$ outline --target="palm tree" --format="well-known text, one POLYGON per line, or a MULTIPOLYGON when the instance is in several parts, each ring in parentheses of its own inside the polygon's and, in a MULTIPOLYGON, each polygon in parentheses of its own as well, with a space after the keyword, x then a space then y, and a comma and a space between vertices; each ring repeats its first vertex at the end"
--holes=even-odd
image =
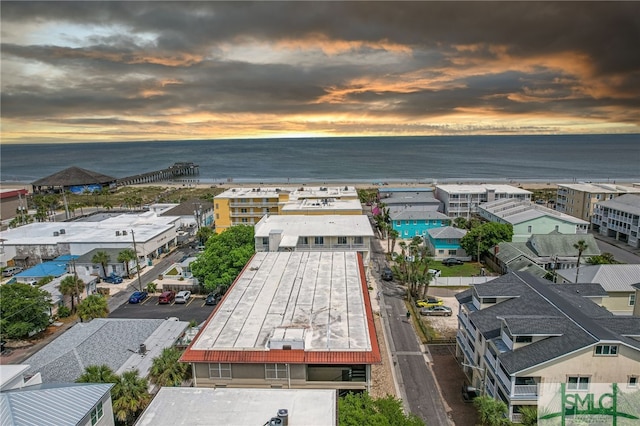
POLYGON ((395 250, 395 246, 397 239, 400 235, 398 231, 394 229, 390 229, 389 232, 390 247, 388 247, 388 252, 390 253, 394 251, 395 250))
POLYGON ((149 375, 151 382, 162 387, 170 386, 175 387, 180 386, 186 377, 188 369, 188 365, 184 363, 180 363, 179 360, 182 353, 180 350, 174 347, 164 348, 160 356, 153 359, 149 375))
POLYGON ((78 314, 83 321, 88 321, 95 318, 106 318, 109 313, 108 305, 106 299, 102 295, 94 294, 89 296, 79 303, 77 308, 78 314))
POLYGON ((129 263, 132 261, 137 259, 137 255, 135 251, 131 248, 127 248, 120 252, 119 253, 117 259, 118 262, 124 263, 126 270, 127 277, 128 276, 130 276, 129 263))
POLYGON ((106 365, 91 365, 85 368, 85 372, 75 381, 78 383, 116 383, 118 380, 118 376, 106 365))
POLYGON ((92 262, 101 265, 103 270, 103 277, 107 277, 106 267, 110 261, 110 257, 107 252, 102 251, 98 251, 92 258, 92 262))
POLYGON ((572 246, 578 250, 578 254, 576 266, 576 277, 575 281, 577 284, 578 280, 579 270, 581 257, 583 252, 589 247, 585 241, 586 240, 580 240, 572 246))
POLYGON ((126 424, 133 424, 137 415, 143 411, 149 403, 151 399, 148 389, 148 384, 146 379, 140 377, 138 370, 124 372, 119 378, 112 389, 113 412, 117 420, 126 424))
POLYGON ((60 293, 66 296, 70 296, 71 300, 71 308, 72 312, 75 312, 75 307, 74 298, 79 298, 80 294, 81 294, 85 287, 85 283, 75 275, 69 275, 60 282, 59 289, 60 293))

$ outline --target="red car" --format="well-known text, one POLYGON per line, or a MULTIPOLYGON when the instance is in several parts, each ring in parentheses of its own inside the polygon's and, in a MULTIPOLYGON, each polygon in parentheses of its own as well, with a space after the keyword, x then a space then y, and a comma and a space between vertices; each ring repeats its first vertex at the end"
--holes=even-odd
POLYGON ((176 293, 173 291, 165 291, 159 296, 159 300, 158 303, 161 304, 168 304, 174 301, 176 293))

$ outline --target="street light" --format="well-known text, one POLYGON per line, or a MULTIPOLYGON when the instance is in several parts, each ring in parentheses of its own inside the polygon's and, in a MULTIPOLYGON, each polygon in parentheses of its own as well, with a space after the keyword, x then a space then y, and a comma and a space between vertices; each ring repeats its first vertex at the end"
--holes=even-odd
POLYGON ((485 393, 486 373, 486 369, 476 366, 469 364, 461 363, 462 366, 468 367, 479 371, 482 373, 481 384, 481 394, 484 395, 485 393))

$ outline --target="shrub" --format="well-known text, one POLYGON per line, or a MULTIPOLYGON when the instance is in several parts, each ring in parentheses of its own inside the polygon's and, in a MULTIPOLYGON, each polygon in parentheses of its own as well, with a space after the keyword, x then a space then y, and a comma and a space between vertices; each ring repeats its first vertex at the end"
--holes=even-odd
POLYGON ((58 308, 58 316, 61 318, 66 318, 70 316, 71 314, 71 309, 65 306, 62 306, 58 308))

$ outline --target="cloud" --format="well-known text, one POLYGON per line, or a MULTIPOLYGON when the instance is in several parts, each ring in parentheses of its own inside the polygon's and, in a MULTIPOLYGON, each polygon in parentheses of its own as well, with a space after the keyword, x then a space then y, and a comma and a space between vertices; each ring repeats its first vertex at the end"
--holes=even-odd
POLYGON ((12 141, 48 139, 47 128, 73 137, 74 127, 80 138, 105 140, 110 138, 153 139, 222 135, 307 133, 333 135, 352 134, 526 132, 573 132, 587 128, 637 132, 640 121, 640 57, 637 53, 637 41, 640 37, 640 2, 166 2, 5 2, 0 3, 2 26, 2 100, 3 140, 12 141))

